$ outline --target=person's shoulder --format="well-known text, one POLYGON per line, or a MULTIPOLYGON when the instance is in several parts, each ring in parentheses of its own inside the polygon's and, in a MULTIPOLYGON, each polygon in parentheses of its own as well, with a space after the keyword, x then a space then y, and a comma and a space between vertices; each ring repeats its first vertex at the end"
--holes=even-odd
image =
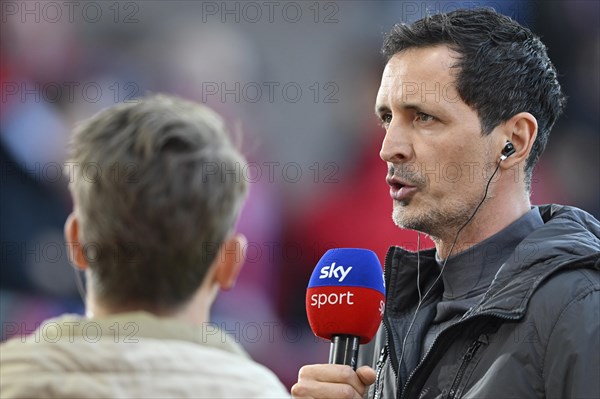
POLYGON ((600 283, 600 225, 594 217, 585 211, 573 207, 553 204, 539 207, 540 212, 545 224, 525 239, 520 247, 523 262, 526 266, 526 274, 533 276, 535 281, 541 281, 540 285, 534 284, 533 300, 541 298, 552 303, 559 301, 568 302, 584 292, 597 290, 600 283))
MULTIPOLYGON (((84 335, 55 341, 15 338, 0 346, 2 361, 2 379, 6 382, 5 389, 36 389, 29 380, 29 376, 36 374, 48 386, 56 387, 66 381, 72 381, 77 387, 76 380, 83 378, 93 383, 99 379, 110 381, 110 385, 126 392, 143 394, 171 391, 179 386, 187 387, 177 394, 184 397, 191 392, 209 392, 212 397, 230 396, 249 397, 289 397, 288 392, 273 372, 248 357, 219 348, 181 340, 143 337, 131 342, 106 340, 95 341, 84 335), (146 387, 141 391, 136 391, 137 386, 132 386, 131 380, 146 387)), ((100 390, 97 394, 108 395, 112 392, 100 390)))
POLYGON ((557 271, 546 278, 542 284, 537 288, 532 297, 532 301, 538 297, 546 301, 567 303, 586 293, 592 292, 600 290, 600 270, 591 263, 596 259, 596 264, 600 259, 600 255, 587 260, 575 261, 567 267, 557 271), (583 262, 589 262, 584 265, 583 262))
POLYGON ((266 367, 256 362, 248 356, 243 356, 237 352, 227 351, 217 347, 182 341, 157 339, 154 343, 146 340, 145 344, 153 352, 149 353, 143 348, 140 361, 152 364, 154 369, 159 373, 164 372, 166 376, 181 378, 189 377, 194 380, 193 384, 199 388, 212 386, 217 387, 230 396, 251 397, 288 397, 289 393, 274 373, 266 367))
MULTIPOLYGON (((577 268, 573 267, 557 271, 546 279, 533 293, 527 311, 530 320, 534 320, 536 325, 546 325, 550 330, 560 320, 564 313, 578 307, 581 312, 586 312, 590 315, 597 314, 600 308, 600 270, 594 267, 583 267, 577 268)), ((589 322, 600 323, 597 318, 589 322)))
POLYGON ((592 215, 584 210, 571 206, 555 204, 541 205, 537 207, 544 224, 541 230, 556 241, 567 242, 575 246, 584 245, 583 249, 598 252, 600 249, 600 222, 592 215))

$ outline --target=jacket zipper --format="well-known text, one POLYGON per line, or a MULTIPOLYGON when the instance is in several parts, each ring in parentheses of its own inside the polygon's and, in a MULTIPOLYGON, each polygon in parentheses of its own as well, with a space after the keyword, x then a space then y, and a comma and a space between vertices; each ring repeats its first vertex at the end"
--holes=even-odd
POLYGON ((457 390, 462 379, 465 371, 470 362, 476 353, 483 343, 479 338, 471 344, 462 358, 462 362, 460 367, 453 382, 449 391, 448 399, 454 399, 456 395, 457 390))
MULTIPOLYGON (((402 395, 398 394, 398 398, 404 398, 409 383, 411 382, 412 378, 416 373, 419 368, 423 363, 424 361, 428 356, 436 342, 437 342, 439 335, 434 338, 434 340, 425 355, 418 364, 413 370, 407 379, 402 390, 402 395)), ((398 393, 400 392, 399 390, 398 393)))
POLYGON ((383 370, 383 366, 386 360, 389 355, 389 348, 386 344, 382 349, 381 353, 376 365, 377 372, 376 373, 375 389, 373 399, 381 399, 381 395, 383 391, 383 387, 381 385, 382 381, 381 380, 381 375, 383 370))
POLYGON ((489 312, 483 312, 485 313, 476 314, 460 320, 456 323, 452 325, 447 328, 435 338, 425 355, 409 376, 401 392, 399 389, 397 393, 402 392, 402 395, 398 394, 398 398, 403 399, 408 398, 408 389, 413 381, 413 377, 416 375, 419 370, 427 360, 435 345, 438 341, 441 334, 458 325, 466 321, 482 316, 491 316, 496 317, 507 320, 517 320, 521 317, 517 316, 507 316, 499 313, 489 312))
MULTIPOLYGON (((388 342, 389 332, 388 322, 384 314, 383 324, 385 335, 386 343, 382 349, 378 360, 376 364, 376 377, 374 395, 374 399, 381 399, 383 391, 382 383, 382 373, 385 362, 389 359, 393 373, 395 377, 395 383, 397 383, 397 371, 394 366, 394 362, 391 360, 390 351, 390 344, 393 345, 393 340, 388 342)), ((384 282, 390 280, 386 274, 386 267, 391 261, 395 249, 389 249, 384 260, 383 272, 384 274, 384 282)), ((386 299, 386 307, 387 305, 387 297, 386 299)))

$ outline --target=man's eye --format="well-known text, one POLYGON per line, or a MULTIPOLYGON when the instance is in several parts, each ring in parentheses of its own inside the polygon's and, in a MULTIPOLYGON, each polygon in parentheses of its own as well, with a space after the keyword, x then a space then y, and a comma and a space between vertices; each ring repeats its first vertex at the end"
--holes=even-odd
POLYGON ((416 115, 417 120, 421 122, 429 122, 435 120, 435 117, 432 116, 428 114, 421 112, 417 112, 416 115))
POLYGON ((392 115, 388 113, 383 115, 380 118, 380 123, 382 127, 386 128, 390 124, 392 119, 392 115))

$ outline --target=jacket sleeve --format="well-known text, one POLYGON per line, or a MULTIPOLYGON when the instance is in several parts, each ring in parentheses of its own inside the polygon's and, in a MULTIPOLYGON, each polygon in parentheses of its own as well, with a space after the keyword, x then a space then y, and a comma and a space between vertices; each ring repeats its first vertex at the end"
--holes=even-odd
POLYGON ((576 297, 563 309, 555 323, 549 338, 544 360, 543 376, 547 398, 600 398, 600 289, 597 284, 576 297))

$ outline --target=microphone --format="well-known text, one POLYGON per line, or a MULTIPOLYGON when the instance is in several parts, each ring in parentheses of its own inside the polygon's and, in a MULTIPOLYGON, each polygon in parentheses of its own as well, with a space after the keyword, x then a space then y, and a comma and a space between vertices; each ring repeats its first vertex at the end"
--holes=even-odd
POLYGON ((369 343, 375 335, 381 323, 385 305, 385 288, 382 267, 375 253, 367 249, 349 248, 329 249, 319 261, 312 274, 308 285, 306 297, 306 307, 309 324, 314 334, 320 338, 331 340, 329 363, 349 365, 356 371, 359 344, 369 343))

